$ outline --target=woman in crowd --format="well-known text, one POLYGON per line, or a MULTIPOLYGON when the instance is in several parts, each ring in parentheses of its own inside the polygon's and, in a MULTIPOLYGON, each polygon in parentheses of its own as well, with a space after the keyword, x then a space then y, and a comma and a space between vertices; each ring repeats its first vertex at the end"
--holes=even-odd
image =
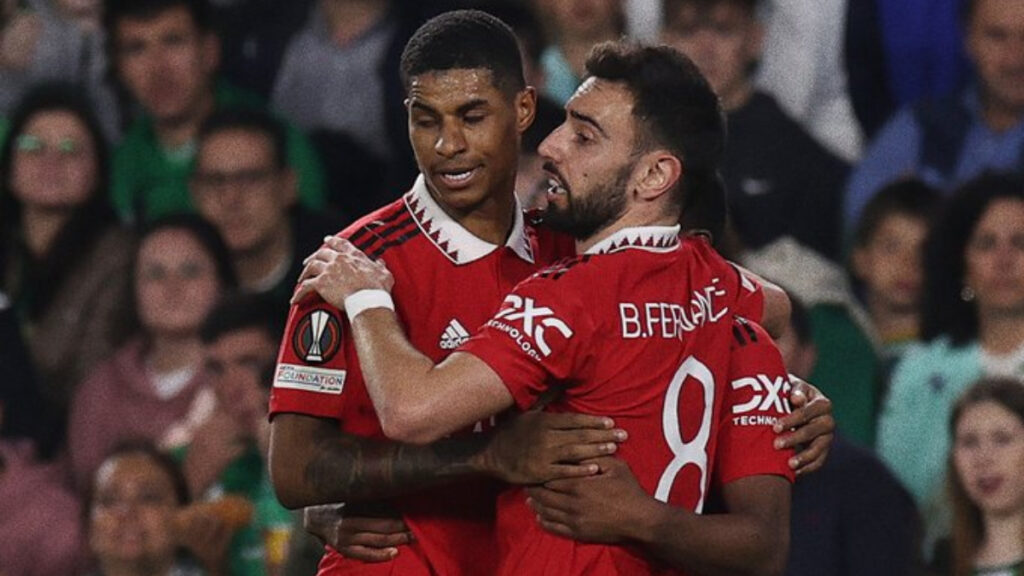
POLYGON ((129 438, 145 438, 169 449, 189 443, 192 431, 213 411, 215 401, 202 373, 202 346, 199 333, 202 321, 224 293, 235 288, 236 284, 227 249, 214 228, 196 216, 180 215, 154 222, 141 236, 132 275, 134 283, 134 302, 127 304, 136 312, 138 327, 136 336, 93 372, 77 391, 72 405, 68 441, 70 461, 77 486, 84 489, 104 455, 119 442, 129 438))
POLYGON ((1024 388, 1018 380, 1004 379, 983 380, 968 390, 955 406, 951 420, 953 446, 949 464, 949 491, 953 512, 952 549, 952 569, 942 571, 953 576, 1021 576, 1024 572, 1024 388))
POLYGON ((0 150, 0 290, 12 300, 44 396, 62 423, 74 387, 101 360, 110 355, 123 334, 120 309, 128 293, 128 273, 132 250, 130 235, 120 227, 108 203, 108 149, 89 104, 74 85, 50 84, 35 88, 27 94, 10 117, 8 137, 0 150))
POLYGON ((927 529, 926 548, 948 532, 948 510, 942 497, 944 463, 949 448, 948 417, 957 398, 972 383, 982 377, 1005 377, 1024 382, 1024 184, 1019 176, 987 174, 968 183, 955 193, 930 235, 925 254, 924 304, 921 329, 925 342, 911 347, 894 370, 889 395, 879 418, 878 448, 881 456, 918 501, 927 529))

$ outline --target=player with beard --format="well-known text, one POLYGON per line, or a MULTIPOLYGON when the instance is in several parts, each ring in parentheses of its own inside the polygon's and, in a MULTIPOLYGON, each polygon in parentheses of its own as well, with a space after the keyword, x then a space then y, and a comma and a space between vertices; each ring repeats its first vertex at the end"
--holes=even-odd
POLYGON ((690 60, 668 47, 653 48, 619 42, 597 46, 586 63, 589 76, 566 106, 567 120, 539 146, 551 179, 546 223, 574 236, 577 255, 544 269, 518 284, 475 336, 439 364, 416 350, 402 334, 402 302, 393 302, 387 291, 399 292, 406 280, 402 262, 371 260, 347 241, 334 237, 307 263, 294 302, 314 292, 348 314, 367 390, 388 438, 427 443, 512 407, 527 410, 555 391, 549 409, 611 416, 631 437, 617 451, 649 496, 647 521, 625 528, 626 536, 618 545, 580 543, 543 531, 521 487, 511 487, 500 495, 498 509, 499 574, 597 575, 730 572, 782 573, 788 553, 790 487, 793 477, 785 453, 773 449, 773 425, 786 416, 789 382, 780 355, 762 328, 736 315, 745 305, 733 295, 743 291, 703 236, 679 237, 679 222, 687 207, 724 194, 717 174, 725 142, 724 119, 715 94, 690 60), (709 491, 720 492, 728 513, 700 516, 709 491))
MULTIPOLYGON (((513 35, 499 21, 479 12, 450 12, 425 24, 410 41, 402 60, 409 95, 410 137, 422 174, 404 198, 366 217, 340 234, 387 263, 401 280, 394 295, 412 343, 436 361, 444 358, 499 306, 502 298, 515 284, 554 259, 572 253, 572 245, 549 232, 532 229, 516 206, 513 190, 519 137, 532 120, 535 96, 522 79, 521 61, 513 35)), ((271 402, 272 431, 270 469, 279 498, 290 507, 385 498, 465 476, 496 473, 506 480, 534 483, 545 476, 588 474, 597 468, 570 463, 603 452, 615 437, 606 419, 564 415, 553 423, 534 414, 518 417, 501 434, 453 438, 424 448, 386 442, 364 386, 352 340, 343 336, 348 328, 336 307, 312 298, 293 307, 281 350, 271 402), (524 470, 494 470, 509 462, 527 465, 524 470)), ((493 574, 491 535, 493 500, 471 498, 474 492, 462 484, 392 502, 416 535, 416 541, 396 557, 390 549, 379 566, 362 564, 328 549, 320 573, 401 574, 493 574)), ((786 419, 784 427, 802 426, 784 441, 810 445, 798 464, 806 469, 821 465, 832 427, 827 400, 809 405, 786 419)), ((728 294, 760 317, 761 289, 740 289, 741 275, 719 258, 723 276, 732 287, 728 294)), ((395 546, 393 534, 352 534, 342 545, 353 557, 370 547, 395 546)))

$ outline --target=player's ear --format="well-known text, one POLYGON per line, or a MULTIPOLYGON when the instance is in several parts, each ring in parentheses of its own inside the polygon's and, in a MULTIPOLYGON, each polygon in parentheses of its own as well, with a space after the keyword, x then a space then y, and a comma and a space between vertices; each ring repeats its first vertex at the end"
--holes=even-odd
POLYGON ((653 200, 672 190, 683 174, 683 167, 681 162, 675 155, 663 150, 656 150, 645 155, 638 164, 641 168, 641 173, 636 189, 640 198, 648 201, 653 200))
POLYGON ((514 101, 515 110, 516 110, 517 133, 522 134, 531 126, 535 118, 537 102, 537 96, 535 88, 531 86, 527 86, 522 90, 516 93, 514 101))

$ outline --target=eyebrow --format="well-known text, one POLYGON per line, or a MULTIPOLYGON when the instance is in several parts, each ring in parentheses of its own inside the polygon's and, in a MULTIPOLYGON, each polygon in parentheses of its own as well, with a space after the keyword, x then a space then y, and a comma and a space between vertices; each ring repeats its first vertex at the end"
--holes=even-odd
POLYGON ((568 112, 571 117, 575 119, 590 125, 596 129, 600 134, 606 138, 608 138, 607 134, 598 122, 593 118, 575 110, 569 110, 568 112))
MULTIPOLYGON (((464 114, 474 109, 485 107, 490 103, 486 100, 481 98, 477 98, 470 101, 459 106, 455 111, 459 114, 464 114)), ((418 109, 433 115, 440 115, 440 112, 432 107, 426 104, 416 100, 412 100, 410 104, 410 108, 418 109)))

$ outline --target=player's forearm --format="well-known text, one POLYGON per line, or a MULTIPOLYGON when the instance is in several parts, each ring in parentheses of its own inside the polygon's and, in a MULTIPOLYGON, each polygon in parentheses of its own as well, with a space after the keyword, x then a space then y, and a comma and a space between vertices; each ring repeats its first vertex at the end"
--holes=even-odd
POLYGON ((627 525, 628 536, 639 543, 653 556, 675 568, 711 576, 740 575, 773 576, 783 574, 788 556, 789 538, 789 491, 769 487, 771 494, 763 500, 772 500, 771 508, 758 510, 732 511, 726 514, 701 515, 651 499, 637 513, 636 521, 627 525))
POLYGON ((276 416, 272 428, 270 462, 271 478, 279 499, 286 507, 293 508, 315 505, 381 499, 409 493, 464 477, 491 473, 484 455, 490 437, 478 434, 442 440, 430 445, 423 446, 371 439, 341 433, 333 423, 306 416, 283 414, 276 416))
POLYGON ((360 314, 353 324, 354 338, 366 386, 386 436, 401 441, 420 443, 431 442, 475 421, 476 418, 459 418, 455 421, 448 417, 453 399, 448 396, 446 391, 451 389, 436 370, 434 362, 414 348, 408 341, 394 313, 383 309, 373 309, 360 314))

